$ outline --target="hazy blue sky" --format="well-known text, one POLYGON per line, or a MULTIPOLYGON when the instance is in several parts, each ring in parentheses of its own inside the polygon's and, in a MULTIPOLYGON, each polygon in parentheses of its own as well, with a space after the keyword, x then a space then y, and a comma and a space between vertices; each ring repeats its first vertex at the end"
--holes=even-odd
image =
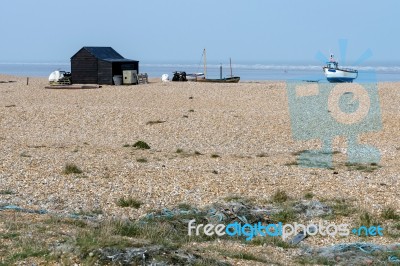
POLYGON ((399 61, 400 38, 398 33, 400 24, 400 0, 369 1, 353 0, 324 1, 320 0, 205 0, 201 1, 155 0, 136 1, 132 0, 71 0, 67 1, 41 0, 1 0, 0 7, 0 62, 36 62, 63 61, 68 62, 70 57, 83 46, 111 46, 127 58, 148 62, 188 61, 199 62, 203 48, 207 48, 207 54, 210 61, 225 60, 231 56, 235 61, 272 62, 304 61, 315 62, 315 54, 319 51, 328 54, 330 50, 335 53, 339 53, 338 39, 348 39, 347 58, 349 62, 356 59, 367 49, 371 49, 373 53, 372 61, 399 61))

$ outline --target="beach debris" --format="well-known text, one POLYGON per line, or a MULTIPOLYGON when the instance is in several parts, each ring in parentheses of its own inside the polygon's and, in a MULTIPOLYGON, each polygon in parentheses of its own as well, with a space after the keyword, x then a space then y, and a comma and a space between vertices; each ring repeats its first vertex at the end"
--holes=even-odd
POLYGON ((302 81, 310 83, 317 83, 321 80, 302 80, 302 81))
POLYGON ((39 210, 33 209, 29 209, 20 207, 20 206, 10 204, 8 205, 0 205, 0 211, 11 211, 25 213, 43 215, 49 214, 47 215, 53 215, 56 217, 64 218, 79 219, 85 220, 96 221, 97 219, 96 215, 81 214, 75 213, 67 213, 63 214, 52 212, 47 211, 49 210, 41 209, 37 209, 39 210))
POLYGON ((235 222, 242 223, 247 223, 251 224, 259 222, 266 223, 274 223, 270 219, 270 215, 276 213, 276 210, 272 208, 263 208, 240 202, 231 202, 227 203, 216 203, 211 206, 208 211, 208 220, 211 222, 216 222, 231 223, 235 222))
POLYGON ((327 205, 317 200, 306 201, 304 200, 294 205, 293 209, 297 212, 303 214, 306 218, 310 218, 328 215, 332 214, 332 209, 327 205))
POLYGON ((187 81, 186 74, 186 72, 182 71, 183 72, 177 71, 173 72, 173 75, 174 73, 172 80, 173 81, 187 81))
POLYGON ((161 77, 161 81, 164 82, 169 82, 169 75, 167 74, 163 74, 161 77))
POLYGON ((14 104, 10 104, 12 105, 7 105, 4 107, 8 108, 12 107, 16 107, 16 105, 14 104))
POLYGON ((42 209, 38 210, 27 209, 19 207, 20 206, 12 205, 6 205, 4 206, 0 206, 0 211, 14 211, 28 213, 40 214, 44 214, 48 213, 47 211, 42 209))
POLYGON ((27 145, 28 148, 35 148, 36 149, 41 148, 45 148, 48 146, 44 145, 27 145))
POLYGON ((146 73, 139 73, 138 76, 138 84, 147 84, 149 83, 148 78, 148 74, 146 73))
POLYGON ((400 259, 396 256, 400 251, 400 243, 388 245, 379 245, 372 243, 357 242, 353 243, 343 243, 331 246, 318 248, 312 248, 308 247, 303 250, 302 259, 305 260, 304 256, 308 257, 308 262, 314 262, 323 261, 327 264, 332 265, 383 265, 387 265, 387 262, 394 263, 399 263, 400 259))
MULTIPOLYGON (((289 242, 292 245, 296 245, 300 243, 303 240, 308 237, 308 234, 303 231, 300 231, 299 233, 292 238, 289 242)), ((310 226, 308 229, 311 234, 315 233, 318 229, 317 226, 310 226)))
POLYGON ((164 123, 167 121, 163 120, 152 120, 147 122, 146 121, 146 125, 151 125, 164 123))
POLYGON ((72 83, 71 80, 71 74, 70 72, 55 70, 57 71, 53 71, 49 76, 49 81, 50 85, 69 85, 72 83))
POLYGON ((157 245, 148 246, 137 248, 129 248, 121 249, 108 247, 108 248, 99 249, 93 253, 93 256, 98 256, 102 262, 110 262, 114 265, 155 265, 159 266, 176 265, 204 265, 202 264, 211 265, 224 266, 231 265, 226 263, 217 261, 213 259, 205 259, 200 256, 181 249, 172 249, 157 245))
POLYGON ((300 231, 296 236, 292 238, 289 242, 291 245, 296 245, 306 238, 307 238, 308 235, 302 231, 300 231))
POLYGON ((0 81, 0 83, 13 83, 17 81, 15 81, 0 81))
POLYGON ((207 221, 214 224, 221 223, 227 224, 236 222, 241 223, 253 223, 262 222, 271 223, 269 216, 275 213, 279 212, 279 210, 272 208, 263 208, 240 202, 231 202, 227 203, 216 203, 202 209, 194 208, 181 208, 177 207, 172 209, 165 208, 160 211, 151 212, 144 217, 143 221, 154 219, 164 219, 166 218, 171 219, 173 218, 186 225, 188 221, 188 218, 194 217, 199 220, 207 221))

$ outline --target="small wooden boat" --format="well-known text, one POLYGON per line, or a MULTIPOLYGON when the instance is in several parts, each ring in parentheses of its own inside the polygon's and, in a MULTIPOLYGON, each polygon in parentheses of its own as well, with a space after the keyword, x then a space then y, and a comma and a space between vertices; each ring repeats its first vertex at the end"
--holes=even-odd
POLYGON ((207 73, 206 54, 206 49, 203 50, 204 68, 204 78, 196 78, 196 81, 199 82, 203 82, 222 83, 237 83, 240 81, 240 77, 238 76, 233 76, 232 73, 232 68, 231 59, 230 62, 230 69, 231 75, 230 77, 222 78, 222 66, 221 64, 220 73, 220 78, 218 79, 208 79, 207 77, 207 73))
POLYGON ((236 76, 232 77, 230 77, 219 79, 206 79, 208 78, 200 79, 195 80, 198 82, 205 82, 222 83, 238 83, 240 81, 240 77, 236 76))

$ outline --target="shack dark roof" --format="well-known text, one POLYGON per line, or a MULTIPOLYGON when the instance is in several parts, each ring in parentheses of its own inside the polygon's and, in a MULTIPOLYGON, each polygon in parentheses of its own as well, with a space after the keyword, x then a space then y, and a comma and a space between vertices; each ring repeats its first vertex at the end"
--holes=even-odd
POLYGON ((91 54, 95 57, 101 60, 112 62, 127 62, 132 61, 139 62, 135 60, 126 59, 117 52, 111 47, 84 47, 78 51, 72 58, 77 54, 83 49, 90 53, 91 54))

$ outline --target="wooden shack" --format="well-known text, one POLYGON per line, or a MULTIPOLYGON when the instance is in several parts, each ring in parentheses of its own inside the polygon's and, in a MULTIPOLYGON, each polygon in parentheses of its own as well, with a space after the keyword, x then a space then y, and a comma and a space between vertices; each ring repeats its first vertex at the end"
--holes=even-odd
POLYGON ((102 84, 113 85, 113 76, 123 74, 123 70, 136 70, 139 74, 139 61, 126 59, 110 47, 82 47, 76 54, 71 57, 71 78, 73 83, 78 84, 102 84))

